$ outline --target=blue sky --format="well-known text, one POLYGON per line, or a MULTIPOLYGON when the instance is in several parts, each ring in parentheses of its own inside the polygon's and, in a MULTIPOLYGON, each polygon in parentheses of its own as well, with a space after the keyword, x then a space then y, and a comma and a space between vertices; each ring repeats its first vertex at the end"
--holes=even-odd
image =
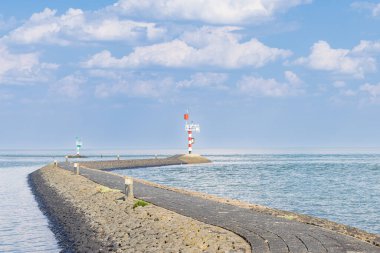
POLYGON ((380 2, 290 0, 202 0, 184 1, 180 0, 60 1, 14 1, 0 2, 0 148, 67 148, 72 146, 76 136, 81 136, 86 148, 162 149, 186 147, 183 114, 188 108, 193 120, 201 124, 201 133, 196 135, 195 148, 249 149, 279 147, 379 147, 380 139, 380 69, 380 2))

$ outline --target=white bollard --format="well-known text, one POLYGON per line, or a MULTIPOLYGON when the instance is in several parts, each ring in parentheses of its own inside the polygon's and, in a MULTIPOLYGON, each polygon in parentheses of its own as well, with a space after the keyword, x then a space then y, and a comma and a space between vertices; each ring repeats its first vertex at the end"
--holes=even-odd
POLYGON ((128 177, 125 177, 125 192, 124 192, 127 197, 127 199, 131 200, 132 199, 134 198, 133 191, 133 179, 128 177))
POLYGON ((76 175, 79 175, 79 164, 78 163, 74 163, 74 171, 76 175))
POLYGON ((117 155, 117 160, 120 160, 120 155, 117 155))
POLYGON ((58 167, 58 163, 57 160, 54 160, 54 167, 58 167))

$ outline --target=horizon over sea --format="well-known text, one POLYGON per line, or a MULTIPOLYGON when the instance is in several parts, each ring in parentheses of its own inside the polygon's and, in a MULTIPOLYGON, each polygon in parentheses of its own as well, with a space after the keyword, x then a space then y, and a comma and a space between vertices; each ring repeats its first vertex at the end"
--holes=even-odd
MULTIPOLYGON (((173 166, 117 171, 119 173, 171 186, 193 190, 267 206, 328 219, 340 223, 356 227, 380 235, 380 152, 380 148, 312 149, 303 149, 289 148, 285 149, 237 150, 201 150, 198 151, 211 159, 214 163, 208 164, 173 166)), ((0 252, 59 252, 60 248, 50 228, 49 222, 39 209, 27 183, 27 175, 55 159, 63 161, 65 156, 74 150, 8 150, 0 149, 0 224, 0 252)), ((179 150, 114 150, 87 149, 82 154, 90 156, 86 160, 115 159, 118 154, 123 159, 136 159, 154 157, 157 153, 160 158, 171 154, 184 153, 179 150)))

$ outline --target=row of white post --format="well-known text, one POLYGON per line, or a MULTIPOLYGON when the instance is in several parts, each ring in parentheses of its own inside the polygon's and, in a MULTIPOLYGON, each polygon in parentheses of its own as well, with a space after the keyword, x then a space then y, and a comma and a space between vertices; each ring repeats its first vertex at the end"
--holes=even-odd
MULTIPOLYGON (((134 198, 133 189, 133 179, 128 177, 124 177, 124 192, 128 199, 132 199, 134 198)), ((79 163, 74 163, 74 174, 76 175, 80 175, 80 167, 79 163)), ((54 167, 58 168, 58 164, 57 160, 54 160, 54 167)))
MULTIPOLYGON (((67 164, 69 161, 69 157, 67 156, 65 156, 65 160, 67 164)), ((117 155, 117 160, 120 160, 120 155, 117 155)))

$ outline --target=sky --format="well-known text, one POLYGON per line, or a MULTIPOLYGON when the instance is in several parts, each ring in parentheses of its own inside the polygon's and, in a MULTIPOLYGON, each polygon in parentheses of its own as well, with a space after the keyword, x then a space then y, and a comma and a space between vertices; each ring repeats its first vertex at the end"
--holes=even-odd
POLYGON ((75 137, 81 137, 86 148, 149 149, 186 149, 187 142, 183 114, 188 110, 192 121, 201 125, 201 132, 196 134, 194 149, 242 149, 304 147, 380 147, 380 28, 380 1, 254 0, 105 0, 89 1, 79 0, 39 1, 15 0, 0 2, 0 149, 19 149, 69 148, 75 146, 75 137))

